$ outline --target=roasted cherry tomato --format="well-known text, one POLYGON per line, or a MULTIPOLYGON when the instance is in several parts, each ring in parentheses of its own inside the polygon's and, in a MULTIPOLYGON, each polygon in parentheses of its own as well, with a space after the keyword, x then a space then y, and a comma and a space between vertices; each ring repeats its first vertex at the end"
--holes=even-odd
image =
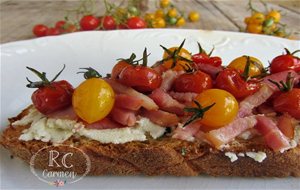
POLYGON ((88 70, 84 75, 86 79, 75 89, 72 100, 72 104, 75 111, 78 116, 85 121, 90 124, 100 120, 106 117, 110 112, 113 107, 115 99, 115 94, 113 90, 109 84, 105 81, 103 79, 99 78, 100 76, 97 71, 91 68, 85 68, 88 70))
POLYGON ((204 125, 213 128, 219 128, 233 121, 237 114, 239 107, 238 108, 238 103, 234 96, 228 92, 223 90, 217 89, 208 89, 199 94, 195 99, 201 106, 203 108, 210 106, 211 106, 204 114, 202 119, 199 121, 204 125))
POLYGON ((87 15, 83 17, 82 17, 80 21, 80 25, 81 29, 85 31, 90 30, 94 30, 98 28, 100 23, 98 18, 92 15, 87 15))
POLYGON ((146 28, 147 26, 146 22, 141 18, 137 16, 133 17, 132 17, 127 20, 127 25, 129 29, 139 29, 146 28))
POLYGON ((252 94, 257 91, 260 87, 259 83, 254 81, 250 81, 246 82, 241 75, 240 72, 235 69, 229 68, 227 68, 219 73, 216 79, 216 81, 215 85, 217 88, 225 90, 231 93, 235 98, 240 99, 244 98, 252 94))
POLYGON ((189 51, 184 48, 183 47, 185 40, 184 40, 179 47, 172 47, 168 49, 162 46, 161 47, 165 50, 163 56, 162 65, 167 69, 171 69, 177 71, 185 70, 186 67, 191 67, 190 65, 192 58, 191 60, 191 55, 189 51))
POLYGON ((196 72, 186 73, 185 73, 176 78, 173 84, 173 87, 174 91, 179 92, 189 92, 200 93, 205 90, 212 88, 212 81, 211 76, 201 71, 194 71, 196 72))
POLYGON ((193 62, 195 62, 197 64, 208 64, 217 67, 221 66, 222 62, 222 59, 219 57, 215 56, 211 56, 212 52, 213 54, 213 48, 210 53, 207 53, 202 47, 200 43, 198 43, 199 52, 198 53, 193 55, 192 58, 193 62))
POLYGON ((286 50, 286 53, 282 55, 280 55, 274 58, 271 62, 270 67, 270 71, 271 73, 275 73, 284 71, 289 70, 293 70, 297 72, 300 72, 300 58, 293 55, 296 53, 300 51, 300 50, 296 50, 295 52, 291 53, 290 53, 288 49, 284 49, 286 50))
POLYGON ((293 89, 287 92, 284 92, 276 98, 274 99, 273 104, 274 110, 282 113, 286 113, 285 112, 297 119, 300 119, 300 89, 298 88, 293 88, 293 89))
POLYGON ((136 57, 136 56, 133 52, 130 57, 131 58, 125 59, 120 59, 117 64, 116 63, 112 70, 111 75, 111 76, 113 79, 117 79, 124 68, 133 64, 134 60, 136 57))
POLYGON ((58 81, 54 81, 59 75, 63 70, 62 70, 57 74, 55 78, 50 81, 46 78, 46 73, 43 72, 41 73, 33 68, 27 67, 28 69, 38 75, 38 77, 42 79, 42 81, 34 82, 32 82, 27 79, 30 83, 26 87, 33 88, 38 88, 32 95, 31 97, 33 104, 37 110, 44 114, 49 114, 67 107, 71 105, 72 97, 73 92, 74 90, 71 84, 64 80, 58 81))
POLYGON ((38 25, 35 25, 32 31, 33 33, 36 37, 42 37, 47 35, 48 27, 46 25, 40 24, 36 24, 38 25))
POLYGON ((118 80, 119 81, 123 84, 127 86, 131 87, 141 92, 150 92, 159 87, 160 87, 162 80, 161 76, 158 72, 151 68, 144 66, 140 65, 136 66, 131 65, 126 67, 125 67, 119 75, 118 80))
POLYGON ((264 68, 262 62, 256 58, 251 56, 242 56, 237 58, 232 61, 231 62, 227 67, 230 68, 236 69, 242 73, 243 73, 247 63, 247 57, 251 58, 250 59, 250 62, 249 75, 247 76, 251 77, 260 75, 264 72, 264 68))
POLYGON ((110 16, 103 16, 105 17, 101 17, 100 20, 100 24, 104 30, 111 30, 116 29, 117 26, 115 21, 114 17, 110 16))

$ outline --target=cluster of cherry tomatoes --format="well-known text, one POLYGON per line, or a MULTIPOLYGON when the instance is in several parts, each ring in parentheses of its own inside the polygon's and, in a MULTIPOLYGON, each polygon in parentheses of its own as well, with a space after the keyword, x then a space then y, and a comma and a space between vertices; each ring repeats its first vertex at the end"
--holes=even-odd
POLYGON ((250 9, 252 13, 250 17, 246 17, 244 21, 246 25, 246 32, 259 34, 263 34, 276 36, 281 37, 289 37, 289 35, 286 31, 285 29, 285 25, 280 23, 281 19, 281 14, 279 10, 267 10, 266 12, 262 12, 257 10, 253 8, 250 0, 249 5, 250 9))
MULTIPOLYGON (((231 61, 228 66, 222 66, 222 59, 217 56, 212 56, 213 51, 207 52, 199 45, 199 53, 191 54, 184 46, 184 41, 178 46, 167 48, 162 45, 163 51, 162 59, 152 66, 147 66, 147 60, 148 54, 145 48, 142 59, 136 60, 136 56, 134 53, 127 59, 122 59, 117 62, 113 68, 109 79, 125 86, 130 87, 146 95, 150 94, 161 86, 163 78, 161 74, 169 70, 181 71, 185 72, 177 77, 170 88, 176 93, 194 93, 198 95, 194 98, 193 107, 189 110, 202 117, 201 122, 206 126, 213 128, 217 128, 225 125, 229 123, 235 118, 238 111, 238 102, 258 91, 262 86, 261 79, 267 75, 274 74, 286 71, 300 73, 300 59, 296 55, 300 50, 297 50, 291 53, 286 49, 285 53, 274 58, 270 63, 270 70, 268 74, 260 59, 250 56, 241 56, 231 61), (217 114, 219 119, 214 119, 217 114)), ((31 68, 28 68, 40 77, 43 81, 33 82, 29 81, 28 87, 34 87, 39 88, 32 94, 32 99, 33 103, 38 110, 44 114, 48 114, 72 105, 77 115, 86 122, 91 123, 98 121, 106 117, 112 108, 114 103, 114 92, 109 84, 102 78, 98 72, 91 68, 86 68, 85 76, 86 80, 75 89, 66 81, 54 81, 60 73, 50 81, 46 77, 44 72, 41 73, 31 68), (99 97, 100 92, 105 95, 99 97)), ((277 81, 284 89, 272 97, 272 104, 275 111, 288 113, 292 116, 298 119, 300 118, 300 91, 299 86, 290 85, 292 78, 288 73, 287 81, 277 81)))
MULTIPOLYGON (((159 0, 160 8, 155 11, 155 13, 146 13, 142 16, 142 12, 138 6, 128 2, 128 5, 123 7, 110 3, 105 0, 104 2, 106 9, 105 15, 98 16, 94 13, 89 12, 87 6, 95 6, 92 4, 87 4, 88 0, 82 2, 82 3, 77 9, 73 11, 76 19, 72 21, 69 17, 70 11, 68 13, 65 20, 61 20, 56 23, 54 27, 50 27, 43 24, 38 24, 33 27, 33 34, 37 37, 56 35, 78 31, 99 30, 129 29, 156 28, 163 28, 167 26, 177 26, 179 27, 184 25, 187 19, 183 16, 183 12, 178 9, 172 4, 170 0, 159 0), (80 19, 77 19, 80 14, 80 19)), ((188 20, 192 22, 195 22, 199 20, 199 13, 193 11, 189 13, 188 20)))
POLYGON ((188 14, 188 18, 185 18, 183 12, 177 8, 172 4, 170 0, 160 0, 159 6, 161 7, 156 10, 156 11, 148 13, 146 13, 144 17, 149 27, 156 28, 163 28, 167 26, 175 26, 180 27, 184 25, 185 25, 186 21, 187 20, 191 22, 197 22, 200 18, 200 16, 198 12, 194 11, 189 12, 188 14))

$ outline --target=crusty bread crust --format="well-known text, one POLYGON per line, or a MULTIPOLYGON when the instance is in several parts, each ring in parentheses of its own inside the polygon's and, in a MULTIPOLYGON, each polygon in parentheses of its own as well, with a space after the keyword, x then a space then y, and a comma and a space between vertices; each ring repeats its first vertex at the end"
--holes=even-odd
MULTIPOLYGON (((300 176, 300 146, 282 153, 272 151, 265 145, 261 139, 257 139, 245 142, 236 142, 227 150, 223 152, 212 148, 208 145, 197 141, 189 142, 166 137, 156 140, 150 140, 143 142, 133 142, 122 144, 103 144, 99 142, 82 137, 75 137, 73 136, 62 144, 67 145, 71 145, 80 149, 88 155, 91 161, 91 169, 88 175, 162 175, 185 176, 195 176, 205 174, 216 176, 238 176, 259 177, 264 176, 273 177, 300 176), (251 158, 247 157, 241 157, 232 163, 225 153, 227 151, 238 153, 244 153, 250 151, 262 151, 267 154, 267 158, 261 163, 255 161, 251 158)), ((29 163, 32 156, 39 150, 44 147, 53 144, 35 140, 31 141, 20 141, 18 139, 24 129, 30 126, 10 126, 3 131, 0 141, 0 144, 14 155, 29 163)), ((47 169, 49 165, 41 160, 36 160, 35 168, 47 169)), ((61 152, 74 151, 66 146, 58 146, 57 150, 61 152)), ((73 164, 79 164, 78 160, 85 158, 79 156, 69 161, 73 164)), ((78 171, 74 171, 80 174, 85 172, 84 167, 76 167, 78 171)), ((15 118, 10 119, 11 122, 22 117, 27 112, 25 111, 15 118)))

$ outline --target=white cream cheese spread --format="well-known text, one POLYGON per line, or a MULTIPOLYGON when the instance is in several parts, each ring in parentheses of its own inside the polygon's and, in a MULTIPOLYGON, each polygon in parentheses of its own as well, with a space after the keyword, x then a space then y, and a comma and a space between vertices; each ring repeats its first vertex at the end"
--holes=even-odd
POLYGON ((15 126, 20 125, 26 125, 31 124, 30 128, 24 130, 22 134, 18 139, 25 141, 36 140, 40 140, 44 142, 62 143, 73 135, 75 134, 86 137, 91 139, 96 140, 102 143, 112 143, 116 144, 129 142, 134 141, 143 141, 147 140, 146 134, 149 133, 150 136, 155 139, 163 135, 165 131, 165 128, 160 126, 153 123, 147 118, 141 118, 137 121, 136 125, 132 127, 128 127, 113 129, 89 129, 85 128, 83 123, 77 122, 73 120, 61 119, 56 119, 48 118, 39 112, 34 108, 30 108, 28 115, 24 116, 21 120, 16 121, 11 124, 15 126))

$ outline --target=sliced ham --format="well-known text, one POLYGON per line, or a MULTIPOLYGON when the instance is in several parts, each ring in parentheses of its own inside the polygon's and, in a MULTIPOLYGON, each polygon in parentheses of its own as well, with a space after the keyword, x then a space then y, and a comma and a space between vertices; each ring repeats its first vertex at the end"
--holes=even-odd
POLYGON ((126 94, 140 99, 143 101, 142 106, 143 107, 148 110, 158 110, 158 106, 156 104, 152 99, 145 95, 141 93, 140 93, 132 88, 121 84, 116 81, 112 79, 105 79, 111 86, 116 93, 121 94, 126 94))
POLYGON ((223 70, 223 67, 221 66, 217 67, 209 64, 197 63, 199 64, 196 64, 197 69, 202 71, 208 74, 214 79, 216 78, 217 74, 223 70))
POLYGON ((262 104, 274 93, 274 89, 270 87, 267 85, 262 85, 262 86, 257 92, 252 95, 247 97, 242 101, 240 102, 239 107, 238 117, 244 117, 252 114, 253 109, 261 105, 262 104))
POLYGON ((115 97, 115 106, 126 109, 136 111, 140 109, 143 103, 143 100, 137 97, 125 94, 117 94, 115 97))
POLYGON ((107 117, 103 119, 94 123, 90 124, 87 124, 86 123, 85 128, 94 129, 105 129, 122 128, 127 126, 125 126, 120 124, 114 121, 107 117))
POLYGON ((184 140, 190 141, 194 140, 194 136, 198 133, 201 127, 201 125, 199 121, 195 121, 197 122, 193 122, 188 125, 184 127, 179 127, 179 126, 176 128, 172 137, 173 138, 184 140))
POLYGON ((122 108, 114 107, 110 113, 110 115, 114 121, 115 121, 123 125, 128 126, 134 126, 136 122, 136 119, 135 112, 128 110, 122 108))
POLYGON ((295 78, 294 79, 294 84, 298 84, 300 79, 300 75, 294 71, 292 70, 288 70, 290 71, 285 71, 269 75, 270 76, 266 76, 263 80, 263 84, 264 83, 268 85, 275 90, 279 90, 277 86, 268 80, 270 79, 276 82, 284 81, 285 82, 289 72, 291 73, 291 77, 295 78))
POLYGON ((236 137, 245 131, 255 126, 257 122, 256 117, 254 116, 251 116, 243 118, 238 118, 229 124, 221 128, 209 131, 205 136, 207 140, 213 144, 217 149, 221 149, 222 147, 222 145, 224 145, 228 143, 234 139, 236 137))
POLYGON ((187 103, 192 102, 197 95, 198 95, 197 93, 189 92, 178 92, 170 91, 169 93, 171 97, 180 102, 187 103))
POLYGON ((160 89, 161 89, 165 91, 169 91, 172 87, 172 85, 175 79, 179 76, 184 73, 183 71, 179 71, 179 72, 171 70, 168 70, 162 74, 162 83, 160 87, 160 89))
POLYGON ((257 116, 257 123, 256 128, 264 137, 266 144, 275 151, 283 151, 289 148, 290 146, 288 138, 280 131, 273 120, 265 116, 257 116))
POLYGON ((149 119, 154 123, 159 125, 162 126, 166 127, 175 126, 179 123, 179 118, 174 114, 160 110, 142 110, 140 113, 140 115, 149 119))
POLYGON ((159 107, 161 110, 165 111, 179 115, 184 115, 184 109, 185 105, 180 103, 176 100, 174 99, 167 93, 161 89, 155 89, 149 96, 159 107))
POLYGON ((68 107, 62 110, 57 111, 47 115, 47 117, 57 119, 61 119, 76 120, 78 119, 78 117, 75 112, 73 108, 73 106, 69 106, 71 107, 68 107))

